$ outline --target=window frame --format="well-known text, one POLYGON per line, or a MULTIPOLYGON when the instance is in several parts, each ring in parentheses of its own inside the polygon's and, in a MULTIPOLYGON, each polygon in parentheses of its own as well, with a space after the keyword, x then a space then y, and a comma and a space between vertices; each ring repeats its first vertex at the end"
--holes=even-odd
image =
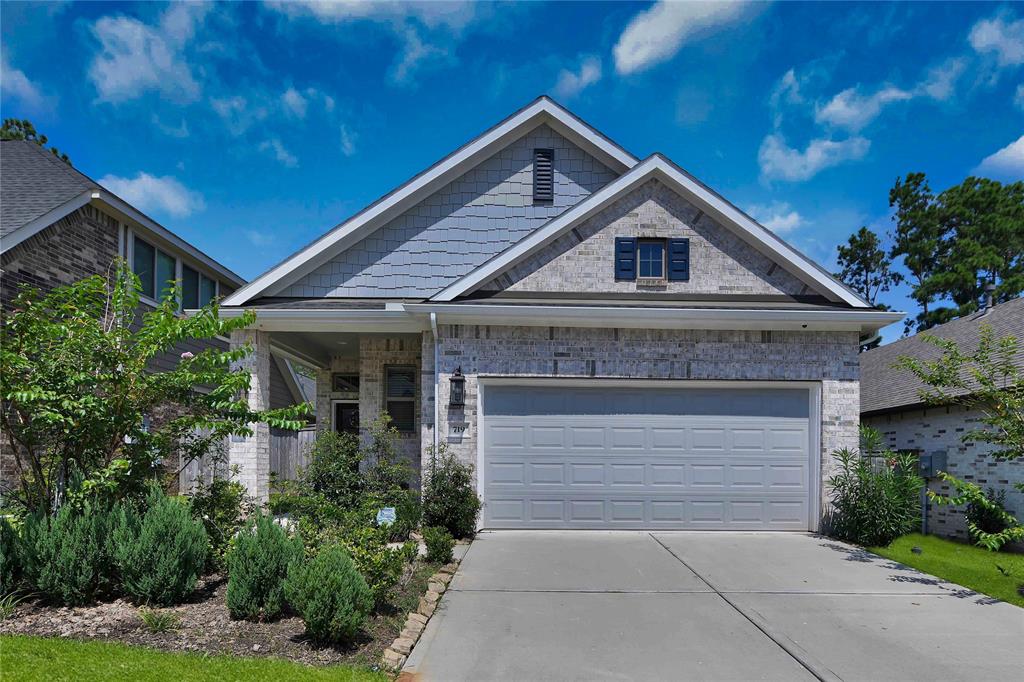
MULTIPOLYGON (((667 240, 663 238, 651 238, 639 237, 637 240, 637 258, 636 269, 638 281, 647 280, 665 281, 667 278, 667 253, 668 249, 667 240), (643 274, 643 270, 645 261, 642 257, 642 251, 644 246, 657 246, 660 250, 660 274, 656 275, 647 274, 643 274)), ((647 259, 646 264, 652 264, 655 262, 653 259, 647 259)))
POLYGON ((384 386, 383 395, 384 403, 383 408, 392 418, 392 423, 399 432, 404 435, 411 435, 416 433, 417 421, 416 404, 419 392, 417 378, 418 374, 416 365, 399 364, 384 366, 384 386), (390 382, 389 377, 391 371, 409 371, 412 376, 412 396, 390 396, 389 391, 390 382), (412 419, 408 429, 401 428, 395 420, 389 405, 400 402, 412 404, 412 419))
MULTIPOLYGON (((154 249, 153 265, 153 297, 140 291, 140 301, 154 307, 160 306, 160 290, 156 286, 157 273, 156 271, 157 253, 162 253, 174 259, 174 282, 183 282, 183 268, 187 267, 199 274, 199 296, 201 300, 202 283, 204 279, 213 283, 214 299, 218 299, 220 295, 220 282, 218 278, 209 276, 206 271, 196 266, 191 262, 186 263, 181 256, 169 250, 162 249, 155 241, 140 234, 132 228, 125 225, 124 257, 133 273, 135 273, 135 248, 136 238, 154 249)), ((180 313, 186 309, 184 305, 184 291, 178 301, 178 309, 180 313)))

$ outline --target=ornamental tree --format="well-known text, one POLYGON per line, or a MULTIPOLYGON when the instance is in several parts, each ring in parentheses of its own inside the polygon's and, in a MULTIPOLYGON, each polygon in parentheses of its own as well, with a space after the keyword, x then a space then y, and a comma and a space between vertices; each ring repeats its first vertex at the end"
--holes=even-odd
POLYGON ((113 499, 144 493, 145 483, 164 470, 163 462, 178 461, 182 466, 220 446, 230 435, 252 435, 251 424, 262 422, 285 429, 300 429, 309 404, 267 411, 252 411, 246 400, 251 375, 237 364, 252 350, 248 346, 225 351, 213 346, 198 353, 176 352, 182 342, 225 336, 254 322, 252 314, 221 320, 215 303, 183 318, 178 310, 179 295, 170 296, 148 313, 139 309, 140 280, 119 260, 109 276, 95 275, 43 295, 31 288, 21 290, 0 329, 0 397, 4 447, 11 450, 19 468, 17 488, 5 491, 5 498, 29 512, 51 513, 66 500, 86 496, 113 499), (172 371, 153 371, 153 359, 170 354, 176 361, 172 371))
MULTIPOLYGON (((996 339, 990 325, 981 324, 978 347, 972 352, 964 352, 954 341, 925 334, 921 338, 941 349, 942 353, 936 360, 923 360, 902 355, 895 366, 910 371, 926 385, 918 392, 925 402, 935 405, 955 404, 980 412, 983 426, 963 434, 962 440, 986 442, 995 446, 990 456, 998 460, 1015 460, 1024 457, 1024 374, 1019 365, 1018 340, 1011 335, 996 339)), ((1002 520, 1005 527, 1001 532, 990 533, 968 520, 968 529, 977 544, 996 551, 1006 542, 1024 540, 1024 526, 987 496, 980 486, 957 478, 946 472, 940 472, 940 478, 957 490, 954 496, 946 496, 929 490, 928 496, 938 504, 973 505, 987 510, 1002 520)), ((1017 482, 1013 485, 1024 492, 1024 483, 1017 482)))

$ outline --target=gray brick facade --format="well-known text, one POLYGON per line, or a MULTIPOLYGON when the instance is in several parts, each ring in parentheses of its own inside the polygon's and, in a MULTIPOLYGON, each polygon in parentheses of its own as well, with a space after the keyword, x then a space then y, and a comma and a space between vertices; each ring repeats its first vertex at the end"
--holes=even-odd
POLYGON ((807 285, 745 242, 731 230, 717 223, 684 198, 657 180, 652 180, 618 200, 485 286, 484 290, 502 290, 522 292, 546 292, 629 293, 648 290, 677 294, 737 294, 798 295, 807 293, 807 285), (615 276, 615 237, 664 238, 688 238, 690 242, 690 281, 673 281, 649 288, 632 281, 616 281, 615 276))
MULTIPOLYGON (((963 438, 968 432, 983 427, 977 412, 958 406, 919 408, 863 418, 864 423, 880 431, 888 445, 894 449, 918 451, 925 454, 944 451, 947 455, 947 470, 955 476, 980 486, 1006 492, 1007 509, 1020 519, 1024 514, 1024 494, 1016 490, 1012 484, 1024 481, 1024 460, 998 461, 989 455, 995 448, 990 444, 963 438)), ((928 509, 928 529, 930 533, 966 540, 968 535, 962 507, 932 505, 928 509)), ((948 495, 954 492, 949 485, 934 477, 928 483, 931 490, 948 495)))

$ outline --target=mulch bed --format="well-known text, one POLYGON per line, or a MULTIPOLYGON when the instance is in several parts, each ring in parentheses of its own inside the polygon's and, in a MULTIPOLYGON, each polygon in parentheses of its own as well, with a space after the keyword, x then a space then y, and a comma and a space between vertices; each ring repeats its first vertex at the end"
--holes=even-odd
POLYGON ((0 633, 114 641, 145 646, 165 651, 278 657, 312 665, 326 665, 343 663, 377 666, 383 651, 399 634, 408 612, 415 610, 419 598, 426 589, 427 578, 437 570, 437 565, 418 562, 408 568, 393 594, 392 605, 380 610, 369 618, 360 637, 348 647, 317 647, 306 639, 302 620, 291 613, 273 622, 260 623, 231 620, 225 601, 227 582, 222 576, 212 575, 201 580, 190 602, 168 609, 179 616, 179 624, 175 629, 164 633, 151 633, 144 626, 134 605, 122 599, 84 607, 57 607, 30 600, 23 602, 8 619, 0 623, 0 633))

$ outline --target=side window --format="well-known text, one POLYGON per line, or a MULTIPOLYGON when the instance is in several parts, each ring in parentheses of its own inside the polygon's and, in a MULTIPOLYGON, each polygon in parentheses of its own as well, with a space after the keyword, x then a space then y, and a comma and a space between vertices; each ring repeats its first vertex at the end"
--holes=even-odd
POLYGON ((640 239, 638 247, 638 273, 640 278, 648 278, 661 279, 665 277, 665 241, 660 239, 640 239))
POLYGON ((195 270, 187 265, 183 265, 182 270, 182 305, 183 309, 196 309, 200 307, 199 302, 200 274, 195 270))
POLYGON ((176 278, 176 258, 157 249, 156 256, 156 280, 157 294, 161 302, 174 296, 173 288, 176 278))
POLYGON ((150 298, 155 298, 155 258, 156 250, 153 246, 137 237, 134 238, 132 267, 133 271, 139 278, 141 282, 141 293, 150 298))
POLYGON ((201 276, 200 285, 200 306, 205 306, 212 302, 216 296, 216 282, 213 280, 205 276, 201 276))
POLYGON ((395 428, 402 433, 413 433, 415 428, 416 367, 410 366, 387 366, 385 370, 385 409, 391 417, 395 428))

